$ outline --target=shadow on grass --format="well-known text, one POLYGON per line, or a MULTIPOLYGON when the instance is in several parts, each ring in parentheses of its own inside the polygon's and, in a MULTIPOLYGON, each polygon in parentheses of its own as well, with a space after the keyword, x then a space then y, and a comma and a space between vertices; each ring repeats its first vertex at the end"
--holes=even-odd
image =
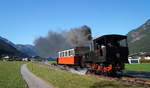
POLYGON ((119 83, 111 81, 105 81, 101 82, 98 82, 93 84, 90 88, 127 88, 129 86, 125 85, 122 85, 119 83))

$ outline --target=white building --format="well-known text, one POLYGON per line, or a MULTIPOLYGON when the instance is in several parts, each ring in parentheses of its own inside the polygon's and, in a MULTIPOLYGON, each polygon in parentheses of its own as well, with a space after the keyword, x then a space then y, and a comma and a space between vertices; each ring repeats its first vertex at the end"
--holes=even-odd
POLYGON ((23 58, 22 61, 28 61, 28 58, 23 58))
POLYGON ((129 57, 128 60, 130 65, 131 64, 139 64, 140 62, 140 57, 136 58, 129 57))
POLYGON ((140 59, 150 60, 150 53, 148 52, 138 52, 140 53, 136 53, 129 56, 128 60, 130 64, 136 63, 140 63, 140 59))

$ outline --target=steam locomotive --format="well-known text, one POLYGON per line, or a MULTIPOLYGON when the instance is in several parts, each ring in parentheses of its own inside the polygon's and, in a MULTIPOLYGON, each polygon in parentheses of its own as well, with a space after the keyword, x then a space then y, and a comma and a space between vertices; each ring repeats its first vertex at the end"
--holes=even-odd
POLYGON ((73 67, 87 68, 89 70, 87 71, 93 72, 98 74, 109 75, 116 75, 117 73, 121 73, 124 68, 125 63, 128 63, 128 49, 127 40, 127 36, 123 35, 112 34, 110 35, 105 35, 95 39, 93 39, 91 44, 90 47, 76 47, 72 49, 62 51, 58 52, 59 56, 57 59, 57 64, 70 66, 73 67))

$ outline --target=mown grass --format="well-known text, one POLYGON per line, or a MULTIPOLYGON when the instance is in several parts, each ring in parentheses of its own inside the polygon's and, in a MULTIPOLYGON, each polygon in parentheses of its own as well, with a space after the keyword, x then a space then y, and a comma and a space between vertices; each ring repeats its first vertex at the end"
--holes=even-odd
POLYGON ((144 63, 142 64, 126 64, 125 66, 125 70, 130 71, 139 71, 146 72, 150 72, 150 63, 144 63))
POLYGON ((49 64, 57 64, 57 62, 55 61, 48 61, 49 64))
POLYGON ((27 88, 27 86, 21 75, 20 70, 21 65, 25 62, 1 62, 0 60, 0 88, 27 88))
POLYGON ((101 79, 96 78, 96 77, 85 75, 81 75, 73 74, 69 72, 61 70, 54 70, 49 68, 49 67, 33 63, 29 63, 31 64, 28 64, 28 67, 30 71, 34 73, 34 74, 47 81, 50 83, 56 87, 54 88, 137 88, 139 87, 134 87, 128 86, 119 82, 113 81, 109 81, 101 79))

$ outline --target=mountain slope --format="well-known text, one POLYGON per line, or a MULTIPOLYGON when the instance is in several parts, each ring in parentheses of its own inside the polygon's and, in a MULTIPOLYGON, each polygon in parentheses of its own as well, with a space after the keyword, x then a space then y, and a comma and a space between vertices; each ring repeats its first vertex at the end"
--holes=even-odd
POLYGON ((27 57, 27 55, 23 53, 18 50, 17 49, 15 44, 8 40, 0 36, 0 55, 4 54, 8 55, 12 55, 24 57, 27 57))
POLYGON ((29 56, 38 56, 38 55, 37 51, 35 47, 31 45, 27 45, 17 44, 16 46, 18 50, 28 55, 29 56))
POLYGON ((142 25, 136 29, 135 29, 131 31, 127 34, 128 38, 128 41, 130 54, 140 52, 150 52, 150 20, 147 21, 142 25))
POLYGON ((15 48, 16 48, 16 45, 10 41, 5 38, 4 38, 0 36, 0 40, 1 40, 15 48))
MULTIPOLYGON (((8 44, 8 40, 7 43, 4 39, 3 41, 4 37, 3 39, 0 39, 0 54, 4 54, 15 55, 20 55, 21 53, 13 46, 9 43, 8 44)), ((1 36, 1 38, 2 38, 2 37, 1 36)))
POLYGON ((7 54, 21 56, 37 56, 38 55, 37 51, 34 46, 30 45, 26 45, 18 44, 16 45, 7 39, 0 36, 0 54, 7 54))

